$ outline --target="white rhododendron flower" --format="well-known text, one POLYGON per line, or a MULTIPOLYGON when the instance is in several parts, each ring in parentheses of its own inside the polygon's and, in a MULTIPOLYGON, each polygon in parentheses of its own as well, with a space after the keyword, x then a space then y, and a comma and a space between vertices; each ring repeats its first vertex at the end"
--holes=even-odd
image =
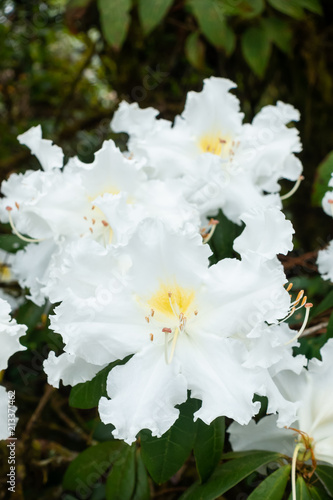
POLYGON ((295 405, 282 397, 272 379, 269 369, 275 372, 288 363, 298 373, 304 363, 303 358, 291 358, 294 331, 273 336, 266 346, 261 344, 261 361, 253 362, 252 349, 257 349, 249 335, 256 329, 254 336, 270 336, 268 323, 279 329, 278 320, 290 312, 290 295, 283 286, 286 281, 281 265, 276 259, 268 260, 259 257, 241 260, 227 258, 208 268, 209 250, 195 231, 181 232, 170 231, 161 222, 146 219, 125 247, 104 248, 83 240, 77 242, 70 247, 59 277, 59 285, 53 287, 52 300, 63 300, 52 319, 52 328, 63 336, 66 352, 57 358, 52 354, 44 364, 50 383, 58 385, 60 378, 66 383, 76 383, 94 375, 97 365, 101 368, 116 360, 132 355, 126 364, 113 368, 108 376, 107 389, 110 399, 102 398, 99 405, 101 421, 115 425, 114 436, 130 443, 134 441, 137 433, 144 428, 151 429, 153 435, 160 436, 176 421, 179 411, 174 406, 186 401, 188 389, 193 397, 202 400, 202 406, 194 415, 208 424, 218 416, 225 415, 245 424, 258 410, 258 403, 253 402, 254 393, 271 397, 274 411, 282 411, 285 422, 294 419, 295 405), (82 376, 78 373, 82 366, 85 372, 82 376))
MULTIPOLYGON (((22 286, 30 289, 30 298, 40 306, 44 301, 48 283, 52 268, 59 264, 64 246, 70 241, 77 238, 87 238, 96 240, 102 245, 125 245, 139 222, 147 216, 155 216, 177 229, 188 223, 199 225, 199 217, 196 210, 185 201, 180 187, 159 181, 148 181, 138 163, 125 158, 112 140, 104 142, 102 147, 95 155, 95 160, 89 164, 82 163, 76 158, 71 159, 63 170, 55 168, 44 171, 28 171, 24 174, 15 174, 2 184, 2 192, 5 196, 0 202, 0 214, 2 222, 10 222, 14 232, 22 239, 30 243, 25 249, 17 253, 13 261, 13 270, 22 286)), ((43 151, 54 147, 39 136, 33 128, 24 135, 26 144, 34 147, 33 152, 43 151)))
POLYGON ((297 459, 304 461, 320 461, 327 462, 333 465, 333 407, 332 403, 333 393, 333 340, 329 340, 321 350, 322 361, 315 359, 309 360, 308 369, 304 369, 299 376, 288 370, 283 371, 276 375, 275 381, 284 397, 290 401, 296 403, 298 407, 295 421, 286 428, 277 427, 277 417, 273 415, 266 416, 256 424, 253 420, 246 426, 242 426, 235 422, 229 427, 230 439, 234 451, 252 450, 259 449, 279 452, 291 457, 294 455, 296 446, 297 459))
POLYGON ((333 281, 333 239, 326 248, 318 252, 318 256, 317 261, 318 269, 323 279, 333 281))
POLYGON ((0 340, 1 344, 0 361, 0 370, 7 368, 8 359, 16 352, 27 348, 20 344, 19 339, 26 333, 27 327, 24 325, 19 325, 15 320, 10 317, 11 308, 9 304, 4 300, 0 298, 0 340))
MULTIPOLYGON (((264 192, 275 193, 280 190, 279 179, 284 178, 294 181, 299 180, 302 169, 300 161, 294 154, 302 151, 297 129, 286 126, 289 122, 299 120, 299 113, 290 105, 278 102, 276 106, 266 106, 256 115, 251 124, 242 124, 244 114, 239 111, 240 106, 237 98, 228 91, 237 85, 227 79, 212 77, 205 80, 202 92, 188 92, 184 112, 176 118, 174 124, 165 120, 155 119, 159 112, 151 108, 140 110, 136 104, 122 103, 114 116, 111 125, 116 132, 127 132, 130 137, 128 146, 131 153, 137 158, 145 160, 149 174, 162 179, 183 176, 188 199, 197 203, 202 214, 221 208, 230 219, 237 222, 240 214, 252 207, 270 202, 271 197, 265 200, 264 192), (205 194, 206 204, 198 199, 199 187, 201 197, 205 194), (215 194, 211 194, 214 188, 215 194)), ((274 196, 273 203, 277 202, 274 196)))

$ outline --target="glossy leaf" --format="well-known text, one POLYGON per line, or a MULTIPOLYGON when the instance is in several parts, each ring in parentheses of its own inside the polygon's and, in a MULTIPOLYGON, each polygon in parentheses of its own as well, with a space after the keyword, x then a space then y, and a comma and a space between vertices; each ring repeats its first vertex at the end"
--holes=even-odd
POLYGON ((132 500, 150 500, 150 490, 148 476, 146 469, 141 456, 141 451, 137 449, 136 454, 136 488, 132 500))
POLYGON ((174 0, 139 0, 138 5, 138 9, 140 21, 144 31, 147 34, 151 32, 160 22, 166 14, 168 10, 171 6, 174 0))
POLYGON ((198 418, 197 424, 197 433, 194 445, 194 453, 197 468, 201 481, 205 482, 212 473, 220 460, 223 452, 225 433, 225 421, 224 417, 218 417, 208 426, 198 418))
POLYGON ((224 49, 228 56, 234 51, 236 41, 234 33, 227 23, 224 13, 223 6, 214 0, 190 0, 189 3, 203 33, 210 43, 219 48, 224 49))
POLYGON ((179 406, 180 412, 180 416, 170 429, 160 438, 152 437, 150 431, 145 430, 140 432, 142 456, 143 461, 154 481, 160 484, 166 481, 179 470, 189 455, 194 443, 196 435, 196 426, 193 420, 193 412, 200 408, 197 400, 188 400, 187 402, 179 406))
POLYGON ((109 469, 111 465, 119 459, 126 446, 123 442, 118 440, 101 443, 90 447, 77 456, 70 464, 66 471, 63 480, 63 488, 66 490, 74 490, 82 499, 89 497, 95 484, 105 473, 109 469))
POLYGON ((254 73, 260 78, 264 76, 270 58, 271 50, 271 42, 264 27, 260 25, 258 26, 253 26, 247 29, 243 34, 241 38, 241 45, 244 58, 254 73))
POLYGON ((209 243, 212 250, 213 254, 210 260, 211 264, 214 264, 220 260, 224 258, 231 258, 235 256, 235 252, 233 249, 233 245, 234 239, 240 235, 243 230, 244 226, 235 224, 231 221, 220 211, 217 217, 213 217, 219 221, 219 224, 217 225, 213 236, 209 243))
POLYGON ((260 483, 260 485, 249 495, 248 500, 280 500, 283 498, 284 494, 288 481, 290 478, 291 465, 286 465, 279 468, 260 483))
POLYGON ((133 494, 135 489, 136 472, 135 467, 136 469, 135 458, 136 446, 135 444, 131 446, 124 445, 124 449, 120 458, 115 462, 107 479, 106 486, 106 500, 131 500, 133 494))
POLYGON ((290 0, 268 0, 268 3, 277 10, 291 17, 298 19, 302 18, 304 14, 304 12, 300 5, 298 5, 296 1, 290 0))
MULTIPOLYGON (((312 500, 311 495, 304 480, 302 476, 298 476, 296 483, 296 496, 297 500, 312 500)), ((289 500, 294 500, 291 492, 288 499, 289 500)))
POLYGON ((129 11, 131 7, 131 0, 97 0, 97 3, 100 15, 102 31, 107 42, 116 49, 119 49, 122 45, 125 39, 129 25, 130 18, 129 15, 129 11))
POLYGON ((205 47, 201 40, 198 32, 194 32, 189 35, 186 40, 185 47, 185 53, 188 60, 192 66, 200 70, 204 67, 205 57, 205 47))
POLYGON ((315 472, 326 489, 333 497, 333 467, 328 465, 318 465, 315 472))
POLYGON ((191 487, 181 496, 181 500, 214 500, 218 497, 226 492, 259 468, 260 467, 269 463, 278 461, 282 457, 279 453, 260 451, 254 451, 249 454, 222 464, 223 465, 218 466, 207 482, 203 484, 196 483, 191 487))
POLYGON ((328 188, 328 183, 331 178, 331 174, 333 173, 333 150, 323 160, 318 167, 316 171, 315 180, 313 185, 312 200, 312 205, 321 207, 322 200, 326 192, 332 188, 328 188))
POLYGON ((70 407, 71 406, 82 409, 90 409, 98 406, 99 399, 103 396, 107 397, 106 385, 109 372, 114 366, 126 363, 129 358, 129 356, 122 360, 113 362, 96 374, 96 376, 90 381, 78 384, 71 389, 69 400, 70 407))
POLYGON ((106 383, 108 374, 111 368, 109 364, 109 366, 103 369, 90 381, 78 384, 76 386, 72 387, 69 398, 69 402, 70 406, 82 409, 88 409, 92 408, 97 407, 99 401, 102 396, 107 396, 106 387, 106 383))

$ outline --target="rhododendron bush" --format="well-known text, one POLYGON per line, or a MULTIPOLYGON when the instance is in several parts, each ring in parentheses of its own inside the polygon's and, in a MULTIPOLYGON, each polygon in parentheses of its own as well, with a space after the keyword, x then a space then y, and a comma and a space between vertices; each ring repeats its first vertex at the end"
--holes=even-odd
MULTIPOLYGON (((201 92, 188 92, 183 112, 171 121, 160 118, 157 110, 122 101, 109 124, 114 132, 128 134, 127 148, 122 151, 112 139, 106 140, 88 164, 75 157, 65 158, 61 148, 44 137, 40 124, 19 135, 18 140, 39 160, 40 168, 11 174, 1 184, 0 219, 8 227, 7 248, 1 255, 4 281, 21 285, 21 293, 13 295, 9 286, 0 301, 1 370, 6 370, 9 358, 16 355, 19 378, 32 391, 31 375, 40 373, 45 385, 44 393, 21 433, 21 410, 25 404, 14 376, 9 373, 0 389, 0 439, 17 449, 17 467, 22 460, 20 446, 28 441, 34 425, 51 406, 49 427, 41 428, 38 444, 44 449, 41 465, 55 461, 66 465, 59 498, 148 499, 163 495, 162 483, 167 483, 165 498, 198 499, 239 498, 246 478, 251 499, 279 499, 332 498, 333 487, 333 324, 316 318, 333 306, 332 292, 316 301, 319 287, 326 287, 324 280, 333 280, 332 242, 318 253, 317 289, 305 289, 313 282, 299 276, 290 279, 287 263, 296 233, 284 205, 302 185, 301 142, 295 123, 301 118, 292 105, 280 102, 262 107, 250 123, 244 119, 234 82, 224 78, 205 78, 201 92), (49 446, 63 430, 64 425, 81 444, 49 446), (32 352, 32 368, 23 364, 25 353, 32 352), (32 314, 38 315, 34 333, 31 329, 32 314), (43 344, 43 354, 35 347, 43 344), (45 430, 53 436, 48 442, 45 430)), ((333 214, 332 180, 328 181, 322 207, 330 218, 333 214)), ((20 469, 13 469, 8 479, 16 484, 20 469)))

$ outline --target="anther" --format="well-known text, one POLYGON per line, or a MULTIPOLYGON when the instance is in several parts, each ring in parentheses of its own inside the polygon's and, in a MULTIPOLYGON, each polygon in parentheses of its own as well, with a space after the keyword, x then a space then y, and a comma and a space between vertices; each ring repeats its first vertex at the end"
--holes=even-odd
POLYGON ((194 313, 195 316, 198 315, 198 310, 195 310, 194 313))
POLYGON ((151 309, 151 316, 153 317, 155 312, 154 309, 151 309))
POLYGON ((87 217, 86 216, 82 217, 85 218, 83 219, 87 221, 87 217))
POLYGON ((96 221, 95 219, 92 219, 92 224, 94 225, 96 221))
POLYGON ((152 333, 150 333, 150 341, 153 341, 154 337, 152 333))
POLYGON ((107 221, 103 220, 101 221, 104 227, 107 227, 109 225, 107 221))
POLYGON ((19 209, 19 205, 18 202, 15 202, 15 205, 17 209, 19 209))
POLYGON ((289 283, 289 284, 286 290, 289 292, 293 286, 293 283, 289 283))
POLYGON ((172 333, 172 330, 169 328, 164 328, 163 327, 162 332, 167 333, 172 333))
POLYGON ((150 321, 148 316, 146 316, 145 319, 147 322, 148 324, 149 322, 150 321))

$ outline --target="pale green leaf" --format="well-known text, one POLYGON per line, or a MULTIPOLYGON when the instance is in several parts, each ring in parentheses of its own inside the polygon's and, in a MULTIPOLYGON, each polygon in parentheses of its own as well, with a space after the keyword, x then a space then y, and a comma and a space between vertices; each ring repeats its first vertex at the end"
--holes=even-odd
POLYGON ((125 40, 129 25, 130 19, 129 12, 132 4, 131 0, 97 0, 98 9, 99 9, 102 31, 107 42, 116 49, 119 49, 125 40))
POLYGON ((140 21, 144 31, 147 34, 151 32, 161 21, 166 14, 168 10, 171 6, 174 0, 139 0, 138 5, 138 9, 140 21))
POLYGON ((194 68, 198 69, 202 69, 204 65, 205 55, 205 47, 201 40, 198 32, 194 32, 189 35, 186 40, 185 47, 185 53, 188 60, 194 68))
POLYGON ((236 40, 234 33, 227 23, 224 13, 223 6, 214 0, 189 0, 189 3, 201 29, 203 33, 210 43, 216 47, 224 49, 228 56, 234 51, 236 40))
POLYGON ((303 17, 304 13, 303 9, 299 6, 298 2, 294 0, 268 0, 268 3, 277 10, 289 16, 294 18, 299 19, 303 17))
POLYGON ((247 29, 243 34, 241 38, 241 45, 244 58, 254 73, 261 78, 265 73, 271 54, 271 42, 263 26, 259 25, 260 26, 253 26, 247 29))

